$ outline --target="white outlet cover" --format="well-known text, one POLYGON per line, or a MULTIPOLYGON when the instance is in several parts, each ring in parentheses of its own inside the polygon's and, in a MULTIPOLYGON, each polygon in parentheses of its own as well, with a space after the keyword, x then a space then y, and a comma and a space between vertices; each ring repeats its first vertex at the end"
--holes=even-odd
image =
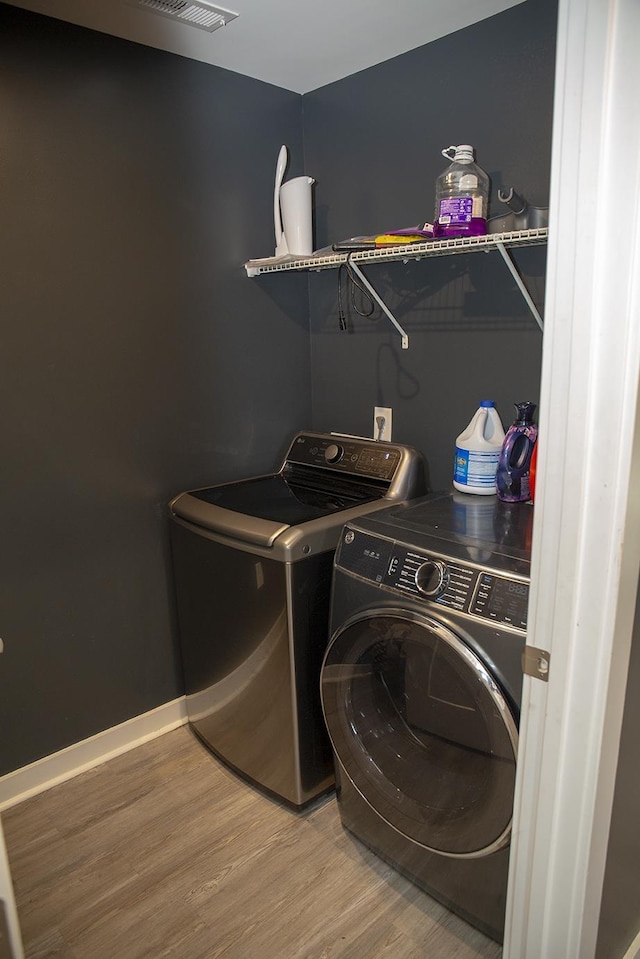
POLYGON ((374 439, 389 442, 392 437, 392 408, 374 407, 373 428, 373 433, 374 439), (378 417, 384 417, 384 426, 381 434, 378 422, 378 417))

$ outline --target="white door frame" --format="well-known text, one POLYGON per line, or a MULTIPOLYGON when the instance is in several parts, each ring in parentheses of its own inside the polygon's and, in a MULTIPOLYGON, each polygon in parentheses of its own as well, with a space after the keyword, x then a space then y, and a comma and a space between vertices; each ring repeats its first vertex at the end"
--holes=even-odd
POLYGON ((528 643, 551 651, 549 683, 525 677, 504 954, 508 959, 591 959, 595 950, 640 558, 640 435, 637 412, 640 339, 640 127, 637 102, 640 89, 640 3, 636 0, 559 0, 558 36, 543 367, 541 391, 539 473, 533 535, 532 578, 528 643))
POLYGON ((8 926, 10 948, 13 959, 24 959, 24 954, 19 923, 9 865, 1 820, 0 821, 0 900, 3 900, 8 926))

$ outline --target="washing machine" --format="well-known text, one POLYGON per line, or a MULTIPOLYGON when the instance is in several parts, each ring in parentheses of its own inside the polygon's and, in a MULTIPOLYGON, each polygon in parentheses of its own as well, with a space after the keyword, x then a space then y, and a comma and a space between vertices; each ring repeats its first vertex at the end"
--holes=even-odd
POLYGON ((338 808, 344 827, 417 885, 498 942, 503 936, 522 683, 522 655, 525 644, 533 510, 530 504, 502 504, 497 498, 443 491, 346 523, 335 557, 330 619, 330 639, 321 670, 321 702, 335 757, 338 808))
POLYGON ((319 687, 320 669, 328 637, 329 605, 333 557, 343 524, 353 517, 426 492, 426 463, 421 453, 405 445, 337 434, 303 431, 294 435, 279 471, 177 494, 169 505, 172 554, 179 637, 189 725, 206 747, 238 774, 268 794, 299 810, 334 786, 332 754, 321 711, 319 687))

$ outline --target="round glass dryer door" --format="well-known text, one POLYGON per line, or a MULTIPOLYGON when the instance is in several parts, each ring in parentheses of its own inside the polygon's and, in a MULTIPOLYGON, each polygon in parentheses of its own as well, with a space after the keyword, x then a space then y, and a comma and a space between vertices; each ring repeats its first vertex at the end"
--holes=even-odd
POLYGON ((365 800, 390 826, 433 852, 456 857, 477 857, 490 854, 508 842, 511 827, 517 751, 517 727, 510 709, 496 683, 475 653, 443 624, 410 611, 373 610, 346 623, 335 636, 326 653, 322 674, 322 700, 328 731, 341 767, 365 800))

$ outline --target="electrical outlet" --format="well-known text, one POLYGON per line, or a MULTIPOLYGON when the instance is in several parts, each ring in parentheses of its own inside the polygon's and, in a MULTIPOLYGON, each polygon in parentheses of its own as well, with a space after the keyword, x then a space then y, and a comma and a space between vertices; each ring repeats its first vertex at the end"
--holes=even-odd
POLYGON ((376 440, 391 441, 392 435, 392 408, 374 407, 373 435, 376 440))

